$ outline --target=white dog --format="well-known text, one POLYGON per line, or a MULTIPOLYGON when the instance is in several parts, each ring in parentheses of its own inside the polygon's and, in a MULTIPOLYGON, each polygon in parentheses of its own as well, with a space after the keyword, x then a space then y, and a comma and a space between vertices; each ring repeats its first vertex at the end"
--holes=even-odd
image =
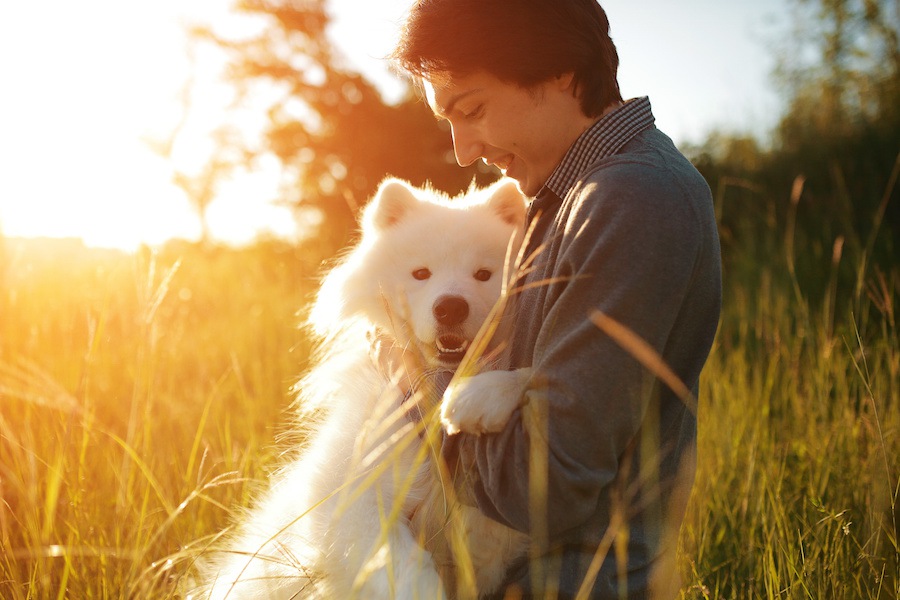
MULTIPOLYGON (((451 200, 429 189, 418 189, 396 179, 387 179, 363 214, 361 240, 326 277, 310 317, 323 354, 310 374, 299 384, 301 417, 298 427, 311 432, 296 458, 277 475, 268 491, 209 569, 203 595, 212 598, 335 598, 434 600, 449 597, 473 597, 496 590, 508 562, 525 551, 525 537, 452 502, 452 490, 436 474, 426 423, 407 418, 410 405, 373 362, 367 337, 374 331, 393 337, 395 343, 418 348, 427 369, 455 369, 500 296, 511 248, 520 242, 525 211, 524 199, 510 180, 451 200), (472 567, 467 574, 459 572, 461 562, 472 567)), ((487 387, 454 386, 440 410, 446 431, 492 431, 503 425, 515 406, 491 405, 491 385, 516 386, 522 383, 522 373, 497 371, 487 387)))

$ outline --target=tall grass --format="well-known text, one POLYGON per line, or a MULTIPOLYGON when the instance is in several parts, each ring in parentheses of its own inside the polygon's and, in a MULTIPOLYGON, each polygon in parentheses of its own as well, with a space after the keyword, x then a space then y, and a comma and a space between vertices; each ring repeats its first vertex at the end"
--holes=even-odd
MULTIPOLYGON (((185 245, 130 256, 86 250, 77 245, 22 245, 7 239, 2 255, 0 298, 0 598, 176 598, 179 582, 200 552, 228 522, 234 506, 246 505, 279 457, 277 438, 290 402, 289 389, 305 367, 309 350, 297 315, 315 286, 318 264, 308 255, 272 242, 243 250, 207 249, 185 245)), ((842 255, 839 243, 824 265, 826 288, 811 289, 790 267, 791 255, 804 252, 803 241, 783 230, 762 241, 747 240, 727 257, 725 311, 717 341, 701 381, 698 474, 681 540, 684 598, 900 598, 900 544, 898 538, 900 475, 900 336, 896 321, 900 271, 842 255), (833 272, 852 267, 862 284, 848 291, 833 272)))
POLYGON ((288 248, 262 247, 246 251, 173 249, 170 255, 91 253, 74 244, 21 247, 8 241, 0 311, 0 598, 166 597, 180 572, 165 570, 168 558, 227 524, 227 507, 246 503, 253 481, 265 478, 290 386, 306 360, 306 343, 296 326, 296 313, 316 269, 288 248))
POLYGON ((743 312, 748 326, 729 340, 721 337, 702 380, 698 475, 690 515, 683 535, 690 587, 687 597, 720 598, 897 598, 900 593, 897 510, 900 445, 898 441, 898 371, 900 352, 896 328, 884 321, 884 329, 864 339, 850 318, 830 336, 824 326, 812 327, 802 318, 793 322, 786 316, 797 313, 792 292, 763 285, 751 303, 745 294, 735 309, 743 312))
MULTIPOLYGON (((830 260, 820 258, 815 277, 798 278, 794 254, 802 253, 810 269, 809 249, 795 242, 796 219, 804 182, 799 177, 791 190, 783 232, 773 225, 768 235, 746 236, 725 257, 725 311, 715 346, 701 380, 698 474, 688 518, 682 533, 686 598, 900 598, 900 383, 900 331, 897 327, 896 301, 900 290, 900 270, 893 260, 872 261, 872 251, 900 166, 900 157, 869 231, 867 244, 851 244, 851 252, 844 253, 844 237, 834 238, 830 260)), ((821 247, 821 240, 807 229, 803 241, 821 247)))

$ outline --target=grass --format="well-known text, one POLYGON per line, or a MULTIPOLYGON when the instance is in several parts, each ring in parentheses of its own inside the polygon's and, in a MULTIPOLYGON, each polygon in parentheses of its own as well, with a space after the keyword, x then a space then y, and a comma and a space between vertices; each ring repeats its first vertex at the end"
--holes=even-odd
POLYGON ((248 251, 181 249, 168 256, 95 254, 73 245, 20 249, 7 242, 0 312, 3 316, 0 347, 0 598, 164 597, 169 585, 166 558, 227 524, 227 507, 246 502, 254 481, 265 477, 265 467, 274 462, 274 440, 286 406, 286 392, 304 365, 307 351, 296 313, 316 269, 288 248, 260 248, 248 251))
POLYGON ((832 336, 806 328, 802 319, 791 327, 787 318, 792 308, 791 294, 766 288, 745 317, 753 325, 727 345, 720 341, 710 360, 702 390, 698 481, 683 538, 692 580, 689 597, 846 598, 897 598, 899 593, 897 507, 900 446, 898 442, 898 342, 896 329, 886 329, 864 342, 851 325, 832 336))
MULTIPOLYGON (((177 245, 133 256, 86 250, 75 243, 23 244, 8 239, 0 248, 0 598, 171 598, 196 555, 228 522, 232 508, 246 503, 279 460, 277 438, 290 402, 289 390, 307 364, 309 349, 297 312, 310 297, 319 267, 309 254, 274 242, 240 250, 177 245)), ((900 272, 895 265, 887 272, 837 253, 821 266, 827 274, 859 263, 862 285, 845 289, 841 277, 827 277, 826 289, 806 290, 785 259, 761 264, 754 248, 744 245, 726 261, 726 303, 719 336, 701 382, 698 476, 681 539, 685 598, 900 598, 900 509, 900 331, 896 322, 900 272), (753 278, 743 276, 741 265, 753 265, 753 278)), ((792 253, 804 250, 791 236, 792 253)))

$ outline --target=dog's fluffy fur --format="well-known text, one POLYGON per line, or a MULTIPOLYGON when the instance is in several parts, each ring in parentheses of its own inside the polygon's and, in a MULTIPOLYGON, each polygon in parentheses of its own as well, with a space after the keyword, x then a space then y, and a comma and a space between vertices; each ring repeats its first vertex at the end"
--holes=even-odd
MULTIPOLYGON (((299 384, 302 429, 313 429, 297 456, 280 471, 259 503, 238 525, 236 534, 208 565, 202 596, 213 598, 340 598, 428 600, 488 593, 497 587, 509 560, 523 551, 524 538, 464 506, 450 509, 452 494, 436 475, 435 465, 422 450, 428 439, 404 413, 409 407, 372 360, 370 336, 374 330, 419 351, 427 368, 453 369, 459 363, 500 294, 510 245, 520 240, 525 210, 524 199, 510 180, 451 200, 433 190, 416 188, 396 179, 387 179, 363 214, 361 240, 325 278, 312 312, 311 323, 320 340, 321 357, 309 375, 299 384), (452 514, 470 540, 464 546, 469 555, 463 558, 445 530, 452 514), (474 566, 474 579, 457 571, 460 561, 474 566)), ((447 431, 494 429, 514 407, 507 407, 485 419, 474 394, 457 407, 442 407, 447 431)))

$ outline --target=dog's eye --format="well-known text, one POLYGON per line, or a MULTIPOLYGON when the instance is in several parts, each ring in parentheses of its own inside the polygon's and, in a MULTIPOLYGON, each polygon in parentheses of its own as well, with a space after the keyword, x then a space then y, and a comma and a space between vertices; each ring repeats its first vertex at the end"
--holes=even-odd
POLYGON ((417 280, 425 280, 430 278, 431 274, 430 270, 426 268, 421 268, 413 271, 412 276, 417 280))
POLYGON ((489 280, 492 276, 492 272, 486 269, 480 269, 474 274, 474 278, 479 281, 485 282, 489 280))

